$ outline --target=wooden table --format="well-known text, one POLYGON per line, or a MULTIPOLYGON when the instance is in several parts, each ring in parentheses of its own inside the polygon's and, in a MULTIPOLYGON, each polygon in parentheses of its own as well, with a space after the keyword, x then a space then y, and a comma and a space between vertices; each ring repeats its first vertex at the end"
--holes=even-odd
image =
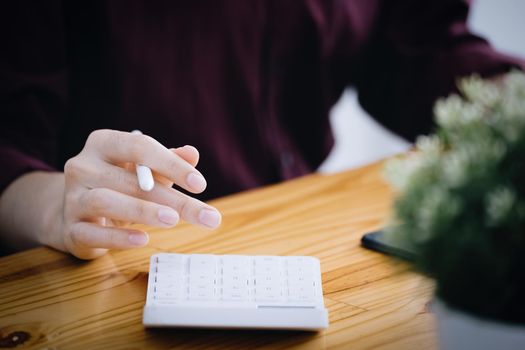
POLYGON ((363 168, 332 175, 315 174, 281 184, 212 201, 224 213, 221 229, 210 231, 182 224, 173 229, 150 229, 151 242, 147 248, 113 252, 97 260, 86 262, 47 248, 38 248, 0 259, 0 348, 20 344, 20 348, 95 349, 195 348, 270 349, 294 348, 309 349, 357 349, 361 348, 400 349, 416 349, 435 348, 435 324, 428 305, 434 287, 430 280, 410 270, 409 266, 360 247, 362 233, 381 227, 389 212, 392 193, 381 177, 381 162, 363 168), (150 255, 161 251, 189 253, 292 255, 312 255, 321 259, 325 306, 329 309, 330 327, 318 333, 303 332, 187 329, 145 329, 142 324, 142 311, 146 296, 147 274, 150 255))

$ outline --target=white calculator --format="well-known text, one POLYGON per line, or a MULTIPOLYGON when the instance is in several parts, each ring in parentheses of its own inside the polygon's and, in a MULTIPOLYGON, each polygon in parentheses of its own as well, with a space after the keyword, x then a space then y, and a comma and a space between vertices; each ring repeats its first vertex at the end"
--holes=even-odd
POLYGON ((313 257, 303 256, 256 256, 162 253, 151 256, 146 303, 144 309, 143 322, 146 327, 191 327, 320 330, 328 327, 328 312, 324 307, 319 260, 313 257))

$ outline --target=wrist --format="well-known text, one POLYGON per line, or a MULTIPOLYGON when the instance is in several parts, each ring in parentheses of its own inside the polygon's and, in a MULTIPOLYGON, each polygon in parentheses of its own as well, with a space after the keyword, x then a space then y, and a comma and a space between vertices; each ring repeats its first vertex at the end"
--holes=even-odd
POLYGON ((65 181, 63 173, 55 172, 51 173, 43 173, 39 174, 40 180, 47 185, 42 191, 38 199, 39 203, 40 202, 38 206, 43 209, 39 218, 38 228, 36 231, 36 238, 39 244, 49 246, 62 251, 66 251, 65 245, 63 240, 64 214, 64 201, 65 181))
POLYGON ((0 198, 0 234, 4 244, 16 250, 27 249, 42 244, 51 246, 63 250, 63 244, 60 239, 62 218, 61 209, 63 205, 64 183, 63 173, 35 171, 23 175, 15 180, 5 189, 0 198))

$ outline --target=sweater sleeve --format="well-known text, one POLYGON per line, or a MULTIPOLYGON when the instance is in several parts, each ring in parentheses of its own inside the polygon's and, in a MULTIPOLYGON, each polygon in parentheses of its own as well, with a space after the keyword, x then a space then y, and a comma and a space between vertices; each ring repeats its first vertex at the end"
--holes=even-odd
POLYGON ((54 170, 55 158, 59 129, 65 113, 67 93, 67 76, 64 31, 61 2, 55 1, 16 1, 3 3, 0 7, 0 112, 1 117, 0 140, 0 193, 14 180, 25 173, 36 170, 54 170))
POLYGON ((417 135, 430 132, 434 127, 432 113, 433 103, 439 98, 456 91, 456 83, 458 78, 475 73, 487 77, 504 73, 513 68, 525 68, 525 61, 496 52, 486 40, 469 32, 466 24, 470 1, 460 0, 386 0, 381 3, 376 26, 362 58, 356 85, 361 105, 374 117, 387 127, 412 141, 417 135))

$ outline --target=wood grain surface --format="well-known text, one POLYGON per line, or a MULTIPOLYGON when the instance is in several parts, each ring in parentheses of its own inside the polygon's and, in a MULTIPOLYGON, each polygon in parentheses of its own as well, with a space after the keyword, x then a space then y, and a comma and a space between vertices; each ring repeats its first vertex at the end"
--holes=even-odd
POLYGON ((152 240, 147 248, 113 252, 97 260, 86 262, 44 247, 0 258, 0 348, 63 349, 213 349, 217 348, 240 349, 430 349, 436 348, 434 320, 428 306, 433 290, 433 282, 411 270, 408 265, 360 247, 360 238, 364 233, 381 227, 386 221, 393 195, 381 176, 382 163, 377 163, 366 167, 333 175, 315 174, 281 184, 222 198, 211 202, 223 212, 223 223, 220 229, 211 231, 182 224, 173 229, 148 229, 152 240), (329 309, 330 327, 322 332, 259 331, 188 329, 145 329, 142 324, 142 311, 145 302, 149 256, 160 251, 190 253, 287 255, 313 255, 321 260, 325 306, 329 309))

